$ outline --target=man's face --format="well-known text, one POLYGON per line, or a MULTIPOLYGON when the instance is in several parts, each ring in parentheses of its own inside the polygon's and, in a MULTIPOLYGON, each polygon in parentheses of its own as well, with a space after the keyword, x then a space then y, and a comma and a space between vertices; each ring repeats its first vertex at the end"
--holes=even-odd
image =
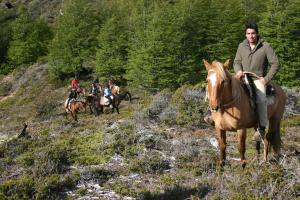
POLYGON ((247 30, 246 28, 246 37, 249 43, 254 44, 256 44, 257 40, 257 34, 255 30, 255 29, 248 28, 247 30))

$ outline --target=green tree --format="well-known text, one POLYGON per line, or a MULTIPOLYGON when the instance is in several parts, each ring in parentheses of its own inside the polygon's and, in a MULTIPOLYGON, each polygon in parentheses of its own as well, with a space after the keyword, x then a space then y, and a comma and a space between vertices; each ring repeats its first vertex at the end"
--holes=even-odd
POLYGON ((128 1, 120 1, 116 2, 110 2, 115 4, 110 6, 106 9, 110 11, 110 16, 107 17, 105 22, 100 30, 98 37, 98 48, 96 53, 96 57, 95 64, 96 64, 95 71, 101 78, 102 80, 106 79, 110 79, 117 80, 124 83, 125 81, 124 76, 126 72, 125 67, 127 59, 128 39, 128 24, 129 8, 128 1))
POLYGON ((266 13, 264 13, 264 20, 261 21, 262 32, 262 36, 271 44, 280 60, 280 69, 275 79, 279 84, 289 86, 300 86, 300 67, 299 69, 300 61, 300 43, 299 39, 300 29, 300 15, 298 7, 300 6, 300 0, 292 0, 288 1, 284 0, 271 0, 268 5, 268 9, 266 13))
POLYGON ((11 24, 12 34, 10 45, 8 52, 8 58, 11 65, 17 66, 23 64, 29 64, 35 62, 39 56, 47 55, 47 46, 51 38, 52 34, 46 22, 40 19, 35 19, 37 20, 32 19, 26 10, 22 9, 18 18, 11 24))
POLYGON ((130 23, 134 26, 131 30, 128 58, 128 62, 126 67, 127 71, 126 78, 134 85, 141 85, 147 88, 158 88, 160 89, 168 87, 178 87, 182 80, 180 75, 184 73, 184 67, 182 58, 182 39, 184 36, 184 31, 182 30, 184 15, 185 13, 174 4, 169 2, 161 1, 151 2, 153 1, 139 1, 139 5, 135 11, 133 11, 131 15, 133 19, 130 23))
POLYGON ((9 25, 6 23, 1 23, 2 28, 0 30, 0 47, 1 45, 0 52, 0 74, 6 74, 11 70, 9 65, 7 63, 7 54, 9 46, 10 37, 10 33, 11 33, 9 25))
POLYGON ((97 33, 99 25, 99 21, 95 10, 93 10, 93 4, 87 0, 70 0, 66 1, 59 17, 58 18, 55 30, 55 36, 51 43, 49 51, 49 62, 50 66, 49 70, 52 77, 61 79, 62 80, 69 76, 74 76, 85 70, 84 64, 90 63, 95 54, 95 50, 97 43, 97 33))
POLYGON ((239 43, 243 40, 244 36, 241 28, 244 20, 243 13, 240 0, 228 0, 224 1, 218 0, 209 0, 211 1, 203 0, 193 1, 182 1, 183 6, 180 7, 184 9, 186 14, 183 28, 185 36, 182 41, 183 47, 182 52, 186 65, 186 69, 188 69, 188 75, 185 82, 196 83, 205 79, 206 71, 203 65, 202 59, 225 61, 227 59, 233 59, 235 55, 236 49, 239 43))

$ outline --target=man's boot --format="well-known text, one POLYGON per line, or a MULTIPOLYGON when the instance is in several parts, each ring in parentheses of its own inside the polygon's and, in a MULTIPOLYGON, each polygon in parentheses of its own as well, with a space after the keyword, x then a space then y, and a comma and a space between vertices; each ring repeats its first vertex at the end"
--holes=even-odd
POLYGON ((259 126, 257 129, 257 130, 254 135, 253 140, 257 142, 262 141, 260 140, 264 140, 265 134, 265 127, 259 126))

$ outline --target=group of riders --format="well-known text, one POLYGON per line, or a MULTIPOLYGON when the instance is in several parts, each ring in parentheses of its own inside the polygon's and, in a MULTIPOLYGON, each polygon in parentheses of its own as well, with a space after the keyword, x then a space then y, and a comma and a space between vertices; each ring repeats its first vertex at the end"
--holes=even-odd
MULTIPOLYGON (((113 97, 112 90, 114 86, 115 88, 115 86, 112 80, 110 80, 109 79, 108 84, 106 84, 103 91, 102 85, 101 87, 99 83, 99 79, 97 76, 93 82, 90 89, 89 94, 98 98, 102 95, 108 100, 108 104, 111 108, 112 106, 113 97)), ((71 82, 71 90, 70 90, 67 102, 67 107, 69 107, 70 103, 78 98, 80 94, 81 94, 85 93, 83 88, 79 87, 79 82, 77 78, 74 78, 71 82)))

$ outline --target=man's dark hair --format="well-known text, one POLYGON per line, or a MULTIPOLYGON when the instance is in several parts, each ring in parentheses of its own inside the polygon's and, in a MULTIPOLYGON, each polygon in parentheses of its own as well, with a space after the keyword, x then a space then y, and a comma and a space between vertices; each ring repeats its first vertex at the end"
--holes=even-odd
POLYGON ((245 27, 244 31, 246 32, 247 29, 254 29, 258 35, 258 26, 255 21, 248 21, 245 23, 245 27))

